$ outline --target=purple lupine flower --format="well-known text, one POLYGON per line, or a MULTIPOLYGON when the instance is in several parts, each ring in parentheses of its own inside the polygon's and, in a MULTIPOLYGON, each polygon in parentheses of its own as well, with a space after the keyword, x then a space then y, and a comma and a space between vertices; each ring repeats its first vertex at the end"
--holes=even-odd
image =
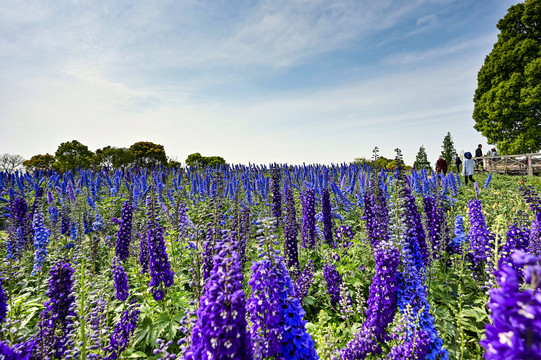
POLYGON ((213 257, 215 253, 215 248, 214 229, 209 222, 206 235, 206 239, 203 245, 203 252, 202 256, 203 256, 202 275, 203 281, 209 278, 211 274, 213 265, 213 257))
POLYGON ((236 243, 217 241, 216 246, 216 254, 213 259, 214 264, 211 275, 205 285, 204 294, 200 300, 197 322, 192 332, 191 346, 185 354, 185 360, 236 359, 240 360, 253 359, 249 333, 247 332, 246 309, 245 293, 242 287, 243 276, 240 267, 240 260, 236 251, 236 243))
MULTIPOLYGON (((541 298, 530 289, 520 290, 520 274, 513 267, 503 264, 495 274, 500 288, 494 288, 489 291, 490 299, 488 306, 491 310, 491 316, 492 322, 485 325, 486 333, 486 339, 479 343, 486 349, 485 356, 486 360, 507 359, 541 359, 541 298)), ((516 249, 512 256, 512 262, 514 266, 528 265, 527 272, 535 268, 538 276, 541 271, 538 264, 539 258, 516 249)), ((539 289, 539 281, 533 284, 534 290, 539 289)), ((533 277, 529 277, 530 282, 533 277)))
POLYGON ((70 222, 68 210, 67 206, 63 206, 62 208, 61 221, 61 235, 64 235, 68 233, 70 229, 70 222))
POLYGON ((149 269, 149 253, 148 238, 139 233, 137 234, 140 240, 140 252, 139 259, 143 274, 147 273, 149 269))
POLYGON ((250 332, 254 354, 254 359, 280 358, 281 352, 281 344, 283 336, 283 327, 280 326, 281 320, 281 305, 279 301, 279 295, 284 286, 281 272, 277 265, 270 260, 261 260, 253 263, 251 268, 252 274, 248 284, 252 287, 251 297, 247 300, 246 309, 249 314, 250 323, 252 324, 250 332))
POLYGON ((114 280, 114 284, 116 292, 115 296, 118 300, 123 301, 127 300, 129 293, 129 287, 127 275, 122 264, 119 259, 115 257, 113 260, 112 271, 114 280))
POLYGON ((272 177, 271 181, 272 193, 272 215, 276 218, 277 224, 281 222, 280 221, 282 216, 282 200, 280 188, 280 184, 281 172, 279 166, 274 166, 272 169, 272 177))
POLYGON ((0 324, 4 322, 7 316, 7 297, 4 290, 2 283, 4 278, 0 278, 0 324))
MULTIPOLYGON (((447 247, 449 231, 445 217, 445 210, 441 203, 438 204, 435 198, 431 196, 426 196, 423 201, 426 217, 426 222, 431 243, 432 249, 432 258, 437 259, 443 255, 442 253, 447 247)), ((426 266, 425 257, 423 254, 423 262, 426 266)))
POLYGON ((393 320, 397 304, 398 280, 398 268, 400 256, 399 250, 390 243, 384 242, 380 242, 375 251, 376 272, 370 287, 369 296, 367 303, 368 307, 366 320, 363 324, 361 329, 341 352, 341 359, 345 360, 364 359, 369 353, 373 353, 377 354, 381 353, 381 348, 378 343, 383 342, 388 339, 385 329, 393 320))
POLYGON ((387 359, 392 360, 426 359, 430 345, 431 338, 429 332, 423 329, 417 329, 415 336, 411 338, 412 342, 405 336, 401 339, 403 342, 397 346, 393 347, 388 355, 387 359))
POLYGON ((455 237, 449 245, 447 250, 451 253, 459 254, 462 253, 464 244, 469 241, 469 236, 466 235, 464 231, 463 219, 462 215, 457 215, 455 219, 454 225, 454 229, 455 237))
POLYGON ((61 262, 57 262, 50 271, 49 288, 46 295, 51 299, 44 303, 45 308, 42 312, 39 326, 40 332, 35 340, 34 354, 53 354, 57 358, 62 358, 67 350, 67 342, 70 334, 73 330, 72 326, 73 320, 76 316, 74 309, 75 305, 75 297, 73 293, 73 270, 69 263, 61 262))
POLYGON ((428 333, 429 341, 416 344, 424 347, 415 350, 421 354, 427 353, 426 359, 435 360, 438 356, 442 360, 448 360, 448 353, 443 347, 443 341, 439 335, 434 323, 434 317, 429 313, 430 305, 427 299, 425 268, 418 240, 417 230, 420 217, 416 216, 417 209, 411 201, 411 190, 405 182, 397 180, 397 191, 400 196, 398 205, 401 206, 404 227, 398 240, 400 245, 401 256, 400 258, 403 271, 399 276, 400 282, 397 301, 401 314, 407 313, 410 309, 417 317, 417 321, 410 323, 406 334, 406 342, 412 342, 415 335, 421 329, 428 333))
POLYGON ((324 237, 327 244, 332 246, 333 242, 333 234, 332 227, 333 229, 332 216, 331 210, 330 195, 328 189, 324 189, 322 193, 322 210, 324 230, 324 237))
POLYGON ((315 189, 307 189, 303 200, 303 225, 302 229, 303 243, 303 247, 313 249, 315 246, 316 226, 315 209, 315 189))
POLYGON ((474 188, 477 199, 480 196, 479 185, 477 182, 474 182, 474 188))
POLYGON ((75 189, 74 191, 73 183, 70 180, 69 182, 68 180, 67 189, 68 196, 71 202, 74 203, 77 201, 75 189))
POLYGON ((287 266, 295 271, 299 271, 298 248, 297 240, 298 232, 298 226, 296 218, 296 212, 294 200, 292 191, 288 184, 285 189, 286 205, 286 210, 287 214, 284 233, 284 237, 285 235, 284 250, 285 256, 287 260, 287 266))
POLYGON ((37 272, 41 272, 43 264, 46 260, 47 252, 47 248, 49 240, 49 230, 46 229, 44 222, 44 217, 43 212, 39 211, 34 214, 33 224, 34 230, 34 246, 35 250, 34 255, 34 264, 32 274, 33 275, 37 272))
POLYGON ((87 358, 93 360, 102 359, 102 357, 97 354, 89 353, 94 351, 100 352, 104 347, 104 333, 108 333, 110 329, 107 326, 107 311, 108 301, 101 299, 96 299, 91 304, 91 310, 86 317, 86 323, 90 329, 90 331, 87 336, 88 342, 88 351, 87 358))
POLYGON ((31 349, 23 348, 19 350, 17 346, 10 347, 9 343, 0 340, 0 358, 3 360, 28 360, 32 359, 32 353, 31 349))
POLYGON ((147 212, 148 216, 147 235, 149 250, 149 269, 151 277, 150 285, 154 299, 158 301, 164 299, 164 292, 159 288, 161 283, 166 287, 173 285, 174 281, 174 275, 169 262, 163 235, 163 228, 159 223, 155 211, 154 204, 150 196, 147 196, 146 200, 147 212))
POLYGON ((308 263, 304 269, 299 276, 294 285, 295 291, 295 297, 302 303, 304 299, 307 295, 310 288, 313 282, 314 272, 314 266, 311 258, 308 263))
POLYGON ((140 312, 137 305, 131 305, 122 315, 120 322, 116 326, 110 338, 109 345, 105 349, 106 352, 110 354, 104 360, 114 360, 118 359, 120 354, 128 347, 130 338, 135 330, 140 312))
POLYGON ((304 313, 298 299, 294 297, 293 284, 284 263, 279 250, 273 248, 273 244, 278 245, 275 241, 273 222, 268 224, 262 231, 268 230, 267 235, 259 237, 263 259, 252 264, 252 276, 249 282, 252 288, 251 296, 246 303, 250 318, 252 340, 255 359, 268 359, 266 358, 299 360, 318 359, 310 336, 306 331, 305 322, 303 318, 304 313))
POLYGON ((375 184, 375 180, 371 177, 370 184, 371 182, 369 189, 364 194, 364 212, 363 217, 366 222, 366 226, 370 243, 374 246, 381 241, 386 241, 388 238, 388 230, 389 214, 383 189, 379 186, 375 184))
POLYGON ((515 223, 509 227, 509 229, 507 232, 507 239, 505 243, 499 252, 499 262, 498 264, 500 268, 504 264, 511 266, 513 266, 511 258, 511 255, 515 249, 516 250, 526 251, 528 247, 529 241, 529 236, 530 234, 527 228, 521 227, 515 223))
POLYGON ((123 205, 122 218, 118 233, 117 234, 117 240, 115 250, 115 254, 120 261, 124 261, 128 259, 129 255, 129 250, 132 237, 132 230, 133 206, 133 202, 130 200, 126 200, 123 205))
POLYGON ((342 280, 340 273, 336 270, 336 266, 332 264, 326 263, 325 262, 323 274, 326 281, 328 293, 330 297, 330 301, 333 308, 336 308, 340 299, 340 287, 342 280))
POLYGON ((471 224, 470 231, 470 244, 475 261, 478 262, 486 261, 489 255, 490 249, 490 243, 494 238, 494 234, 490 233, 487 227, 482 210, 481 201, 477 199, 469 200, 469 215, 471 224))
POLYGON ((529 240, 528 251, 529 252, 536 256, 541 257, 541 219, 533 219, 531 224, 531 228, 529 236, 529 240))
POLYGON ((490 173, 487 178, 484 185, 484 189, 487 189, 491 181, 492 177, 492 173, 490 173))
POLYGON ((178 238, 182 240, 183 239, 185 239, 188 235, 188 229, 190 222, 186 212, 187 210, 186 205, 182 203, 179 203, 178 208, 178 227, 179 233, 178 238))

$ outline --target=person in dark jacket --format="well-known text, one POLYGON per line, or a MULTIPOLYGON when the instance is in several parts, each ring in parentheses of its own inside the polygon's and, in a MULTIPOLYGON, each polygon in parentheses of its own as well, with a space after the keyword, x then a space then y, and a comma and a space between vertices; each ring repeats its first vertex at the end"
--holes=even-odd
POLYGON ((482 156, 483 158, 482 146, 480 143, 475 151, 475 155, 477 166, 481 168, 481 170, 484 170, 482 156))
POLYGON ((457 174, 460 173, 460 165, 462 164, 462 160, 460 158, 458 154, 455 154, 455 164, 457 172, 457 174))
POLYGON ((441 155, 440 154, 439 158, 436 163, 436 169, 437 173, 443 172, 444 175, 446 175, 447 171, 447 164, 445 160, 443 159, 441 155))

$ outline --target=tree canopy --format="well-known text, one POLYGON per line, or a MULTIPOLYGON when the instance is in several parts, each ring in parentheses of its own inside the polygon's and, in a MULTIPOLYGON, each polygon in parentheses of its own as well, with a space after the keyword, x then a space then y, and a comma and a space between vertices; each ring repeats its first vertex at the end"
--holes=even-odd
POLYGON ((442 148, 441 157, 445 160, 447 164, 451 164, 453 159, 456 152, 452 138, 450 132, 448 132, 443 141, 442 148))
POLYGON ((77 167, 86 168, 90 167, 92 159, 94 155, 92 151, 89 150, 87 146, 82 144, 76 140, 71 140, 73 141, 61 143, 55 153, 56 162, 53 167, 61 171, 67 171, 76 169, 77 167))
POLYGON ((134 161, 135 157, 131 150, 127 148, 119 148, 108 146, 101 149, 97 149, 92 161, 95 166, 104 166, 118 168, 122 166, 128 166, 134 161))
POLYGON ((413 165, 414 168, 418 170, 425 169, 430 169, 431 167, 430 163, 427 158, 427 154, 424 145, 422 145, 419 149, 418 153, 417 153, 415 161, 413 165))
POLYGON ((150 142, 135 142, 129 149, 135 157, 135 163, 140 166, 147 167, 162 165, 167 165, 167 157, 163 145, 157 144, 150 142))
POLYGON ((56 160, 55 161, 55 157, 47 153, 44 155, 40 154, 32 156, 29 160, 24 161, 23 164, 28 171, 41 170, 47 170, 51 169, 56 160))
POLYGON ((203 156, 199 153, 193 153, 188 156, 185 162, 187 166, 191 166, 200 167, 209 166, 213 167, 221 165, 226 165, 226 161, 222 157, 218 156, 211 156, 209 157, 203 156))
POLYGON ((526 0, 525 2, 511 6, 504 18, 498 22, 497 27, 500 31, 499 37, 490 54, 486 57, 483 65, 478 74, 478 86, 475 92, 474 101, 475 105, 473 115, 475 122, 474 128, 482 133, 487 139, 489 143, 495 143, 502 154, 537 152, 541 147, 541 0, 526 0))

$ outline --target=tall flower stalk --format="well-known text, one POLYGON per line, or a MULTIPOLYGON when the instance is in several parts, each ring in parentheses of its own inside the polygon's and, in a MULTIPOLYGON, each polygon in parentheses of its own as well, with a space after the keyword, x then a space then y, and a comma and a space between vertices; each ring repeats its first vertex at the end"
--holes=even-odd
POLYGON ((236 244, 231 241, 223 241, 219 240, 216 244, 216 254, 213 259, 213 267, 211 275, 205 285, 204 295, 202 296, 197 314, 197 322, 192 332, 191 345, 185 355, 185 360, 198 360, 253 359, 250 337, 247 331, 245 294, 242 286, 243 276, 240 267, 240 261, 237 251, 236 244))
POLYGON ((159 224, 153 200, 150 196, 147 196, 146 201, 148 219, 147 230, 147 236, 149 251, 149 270, 151 277, 150 286, 154 299, 158 301, 163 299, 165 295, 161 287, 167 287, 173 285, 174 281, 174 275, 170 265, 163 235, 163 227, 159 224))

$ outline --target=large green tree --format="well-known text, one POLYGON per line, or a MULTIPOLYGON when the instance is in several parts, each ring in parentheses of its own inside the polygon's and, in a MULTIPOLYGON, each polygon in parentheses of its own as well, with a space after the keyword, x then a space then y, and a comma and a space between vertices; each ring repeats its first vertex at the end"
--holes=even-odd
POLYGON ((535 152, 541 149, 541 0, 526 0, 525 2, 511 6, 504 18, 499 21, 497 26, 500 31, 499 37, 490 54, 486 57, 483 65, 478 74, 478 86, 475 92, 474 99, 475 106, 473 116, 476 123, 474 128, 482 133, 487 139, 489 143, 495 143, 502 154, 535 152))
POLYGON ((139 165, 144 167, 148 167, 160 165, 167 166, 167 157, 163 145, 155 144, 151 142, 137 142, 132 145, 129 149, 135 158, 135 163, 139 165))
POLYGON ((23 164, 28 171, 41 170, 47 170, 51 169, 56 160, 55 161, 55 157, 47 153, 44 155, 40 154, 32 156, 29 160, 24 161, 23 164))
POLYGON ((430 169, 431 167, 430 163, 428 160, 426 150, 423 144, 419 149, 418 153, 417 153, 415 161, 413 165, 413 167, 417 170, 426 169, 430 169))
POLYGON ((87 146, 82 144, 76 140, 71 140, 73 141, 61 143, 55 153, 55 157, 56 161, 54 165, 55 168, 60 171, 67 171, 76 169, 77 167, 82 168, 86 168, 90 167, 92 159, 94 155, 92 151, 89 150, 87 146))
POLYGON ((192 166, 199 167, 208 166, 215 167, 221 165, 226 165, 226 160, 219 156, 211 156, 209 157, 203 156, 199 153, 193 153, 188 156, 185 162, 187 166, 192 166))
POLYGON ((442 148, 441 157, 445 160, 447 164, 451 164, 453 159, 456 152, 452 138, 450 132, 448 132, 443 141, 442 148))
POLYGON ((96 150, 96 153, 93 159, 93 164, 96 166, 104 166, 118 168, 122 166, 127 166, 131 164, 136 158, 129 148, 119 148, 108 146, 96 150))

